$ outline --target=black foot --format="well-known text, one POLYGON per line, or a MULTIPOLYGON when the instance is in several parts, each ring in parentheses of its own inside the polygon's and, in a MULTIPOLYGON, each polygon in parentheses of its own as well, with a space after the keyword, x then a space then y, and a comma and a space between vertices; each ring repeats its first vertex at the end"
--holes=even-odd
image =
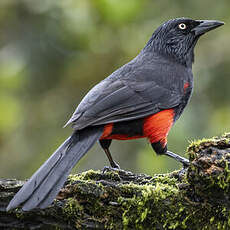
POLYGON ((112 162, 111 163, 111 167, 113 168, 120 169, 120 168, 119 164, 114 161, 112 162))
POLYGON ((165 153, 163 154, 166 155, 176 160, 177 161, 178 161, 183 164, 183 167, 186 168, 189 166, 189 160, 174 153, 169 151, 168 151, 165 153))
POLYGON ((117 165, 118 167, 105 166, 102 171, 103 174, 110 171, 119 171, 120 168, 118 164, 117 165))

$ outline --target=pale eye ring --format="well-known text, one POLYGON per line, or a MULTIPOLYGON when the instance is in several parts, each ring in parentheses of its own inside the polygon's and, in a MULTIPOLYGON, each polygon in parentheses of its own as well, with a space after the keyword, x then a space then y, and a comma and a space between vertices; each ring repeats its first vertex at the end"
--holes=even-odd
POLYGON ((187 28, 187 27, 185 23, 181 23, 178 25, 179 29, 184 30, 187 28))

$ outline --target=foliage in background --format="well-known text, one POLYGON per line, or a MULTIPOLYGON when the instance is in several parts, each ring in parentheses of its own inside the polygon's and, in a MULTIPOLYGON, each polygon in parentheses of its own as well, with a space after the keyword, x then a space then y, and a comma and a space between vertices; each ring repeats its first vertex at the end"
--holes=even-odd
MULTIPOLYGON (((28 178, 73 130, 69 128, 61 129, 88 90, 120 66, 132 59, 142 49, 154 30, 163 22, 171 18, 186 16, 197 19, 218 19, 226 22, 225 26, 206 35, 200 40, 195 51, 194 73, 195 77, 195 90, 191 101, 184 114, 171 131, 169 137, 169 149, 183 155, 189 140, 197 139, 204 136, 214 136, 229 130, 230 122, 229 116, 230 112, 230 64, 230 48, 229 44, 230 28, 230 4, 229 0, 217 1, 186 1, 116 0, 50 0, 46 1, 38 0, 0 0, 0 177, 28 178)), ((152 174, 158 172, 164 172, 180 167, 176 162, 165 157, 156 157, 146 140, 113 142, 111 150, 115 158, 120 164, 122 168, 152 174)), ((100 169, 109 163, 99 147, 95 146, 90 152, 80 163, 75 170, 80 171, 91 168, 100 169)))

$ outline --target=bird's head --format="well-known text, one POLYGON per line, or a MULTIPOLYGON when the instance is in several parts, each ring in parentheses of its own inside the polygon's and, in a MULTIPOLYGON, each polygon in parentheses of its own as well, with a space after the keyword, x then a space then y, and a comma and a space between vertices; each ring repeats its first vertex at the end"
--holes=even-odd
POLYGON ((164 56, 166 56, 180 62, 185 65, 190 66, 194 60, 194 48, 199 37, 207 32, 216 28, 224 24, 224 23, 220 21, 210 20, 194 20, 187 18, 176 18, 178 19, 173 19, 166 22, 156 29, 146 47, 148 49, 150 49, 164 56))

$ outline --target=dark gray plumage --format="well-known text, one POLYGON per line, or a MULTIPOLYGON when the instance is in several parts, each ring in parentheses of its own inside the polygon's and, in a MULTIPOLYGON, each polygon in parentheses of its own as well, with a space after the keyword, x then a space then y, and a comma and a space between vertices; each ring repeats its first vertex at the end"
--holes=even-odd
MULTIPOLYGON (((147 44, 137 57, 117 70, 108 77, 93 88, 89 92, 83 99, 66 125, 71 124, 75 131, 72 136, 67 139, 24 185, 11 201, 6 209, 8 210, 22 205, 23 210, 30 210, 34 208, 44 208, 51 204, 67 177, 73 167, 101 136, 103 132, 104 125, 113 122, 117 123, 125 121, 134 120, 155 114, 160 111, 166 109, 174 109, 175 114, 174 121, 178 119, 189 100, 193 87, 192 64, 194 57, 194 47, 199 37, 206 32, 223 24, 222 22, 214 21, 201 21, 184 18, 170 20, 159 27, 153 34, 147 44), (185 84, 187 84, 185 93, 185 84)), ((186 163, 188 161, 168 151, 165 145, 160 152, 186 163)), ((112 140, 101 142, 104 149, 112 164, 116 165, 109 154, 108 147, 112 140)), ((161 148, 160 143, 154 143, 156 148, 161 148)))
POLYGON ((23 204, 23 210, 26 211, 30 210, 34 208, 44 208, 51 204, 53 200, 64 183, 71 170, 74 166, 84 155, 100 137, 103 131, 103 127, 93 127, 89 129, 85 129, 80 132, 74 132, 72 136, 67 139, 33 175, 25 184, 14 197, 8 205, 7 210, 9 210, 19 206, 21 204, 23 204))

